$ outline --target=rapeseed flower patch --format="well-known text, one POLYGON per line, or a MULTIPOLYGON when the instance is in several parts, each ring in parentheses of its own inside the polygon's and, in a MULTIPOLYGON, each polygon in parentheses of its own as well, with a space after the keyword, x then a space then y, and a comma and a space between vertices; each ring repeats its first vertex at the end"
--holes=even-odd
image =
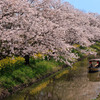
POLYGON ((4 59, 0 60, 0 70, 5 68, 8 67, 13 67, 18 66, 24 63, 24 58, 22 57, 18 57, 10 58, 12 57, 7 57, 4 59))
POLYGON ((35 58, 42 59, 43 58, 43 54, 39 53, 37 53, 36 55, 35 53, 35 58))
POLYGON ((73 45, 75 48, 79 48, 81 46, 79 44, 75 44, 73 45))

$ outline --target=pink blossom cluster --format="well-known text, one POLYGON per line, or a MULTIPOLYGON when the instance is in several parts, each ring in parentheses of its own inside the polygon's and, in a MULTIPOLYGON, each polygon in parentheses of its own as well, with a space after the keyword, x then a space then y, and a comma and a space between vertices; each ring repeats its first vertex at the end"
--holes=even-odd
POLYGON ((78 44, 88 46, 92 44, 96 41, 100 41, 100 15, 97 14, 85 13, 76 9, 67 2, 63 3, 59 0, 0 0, 0 57, 5 56, 20 55, 24 56, 24 55, 28 54, 32 55, 39 52, 41 53, 48 54, 48 51, 48 50, 52 50, 54 52, 49 52, 49 54, 53 56, 54 58, 59 59, 58 56, 64 56, 66 59, 67 64, 67 59, 76 58, 78 58, 74 54, 70 52, 70 50, 73 46, 71 45, 76 44, 78 44))

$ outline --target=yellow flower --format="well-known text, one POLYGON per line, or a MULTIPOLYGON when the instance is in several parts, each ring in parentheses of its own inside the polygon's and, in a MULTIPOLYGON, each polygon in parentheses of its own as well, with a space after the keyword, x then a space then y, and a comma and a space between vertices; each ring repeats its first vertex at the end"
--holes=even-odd
POLYGON ((11 67, 17 65, 19 66, 21 63, 24 63, 24 58, 22 57, 15 57, 12 59, 11 57, 7 57, 4 59, 0 60, 0 69, 8 67, 11 67))
POLYGON ((43 58, 43 55, 41 53, 39 53, 35 54, 36 59, 37 58, 41 58, 39 59, 43 58))
POLYGON ((80 47, 80 46, 81 45, 77 44, 72 45, 77 48, 80 47))

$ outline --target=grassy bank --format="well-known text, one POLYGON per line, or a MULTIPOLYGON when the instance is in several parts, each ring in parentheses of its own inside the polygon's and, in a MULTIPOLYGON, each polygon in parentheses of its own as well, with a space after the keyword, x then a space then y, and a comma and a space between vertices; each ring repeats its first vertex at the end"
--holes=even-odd
POLYGON ((10 89, 14 87, 25 83, 26 84, 32 81, 32 80, 36 80, 38 77, 38 79, 42 77, 43 76, 44 76, 49 73, 54 72, 60 69, 63 64, 64 63, 57 62, 54 60, 53 59, 51 60, 35 59, 31 57, 30 60, 30 65, 25 65, 24 62, 25 64, 24 58, 20 57, 16 57, 12 58, 6 58, 0 61, 0 85, 2 88, 10 90, 10 89))
POLYGON ((100 42, 96 41, 98 42, 94 42, 96 43, 88 47, 79 45, 80 44, 76 44, 72 45, 75 47, 71 49, 71 52, 78 56, 79 58, 83 58, 88 56, 89 58, 98 57, 96 58, 100 57, 100 42), (96 55, 96 53, 97 53, 97 54, 96 55))

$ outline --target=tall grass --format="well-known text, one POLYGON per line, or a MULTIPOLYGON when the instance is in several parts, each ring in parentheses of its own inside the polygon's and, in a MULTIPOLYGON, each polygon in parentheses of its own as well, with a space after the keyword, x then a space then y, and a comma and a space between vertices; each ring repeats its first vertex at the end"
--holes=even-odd
POLYGON ((58 61, 57 63, 56 61, 52 59, 53 60, 48 60, 38 59, 38 58, 36 59, 33 57, 30 58, 30 65, 26 65, 24 64, 24 60, 22 57, 20 61, 19 58, 16 57, 16 59, 8 58, 4 59, 0 61, 1 65, 5 67, 1 67, 2 69, 0 71, 0 85, 5 88, 9 89, 17 85, 19 85, 23 83, 27 83, 31 81, 33 79, 35 79, 40 78, 48 73, 50 73, 50 72, 58 70, 58 69, 62 67, 59 67, 64 64, 58 61), (12 63, 15 59, 16 62, 12 63), (1 63, 5 62, 4 63, 4 64, 1 63), (6 61, 7 59, 7 63, 6 61))

